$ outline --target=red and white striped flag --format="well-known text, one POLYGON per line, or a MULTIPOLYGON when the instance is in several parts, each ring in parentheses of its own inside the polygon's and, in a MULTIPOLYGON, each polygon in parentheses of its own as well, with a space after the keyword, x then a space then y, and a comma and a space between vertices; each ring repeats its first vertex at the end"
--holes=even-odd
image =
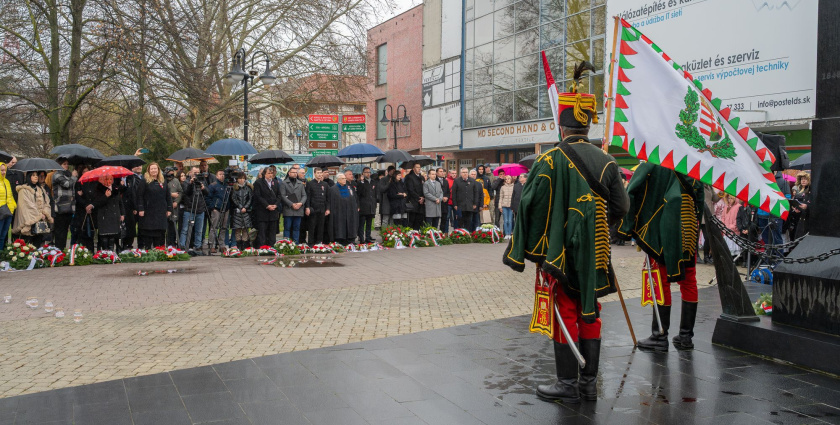
POLYGON ((555 128, 559 136, 559 94, 548 63, 545 51, 541 51, 542 60, 546 79, 548 93, 549 103, 552 109, 555 128))

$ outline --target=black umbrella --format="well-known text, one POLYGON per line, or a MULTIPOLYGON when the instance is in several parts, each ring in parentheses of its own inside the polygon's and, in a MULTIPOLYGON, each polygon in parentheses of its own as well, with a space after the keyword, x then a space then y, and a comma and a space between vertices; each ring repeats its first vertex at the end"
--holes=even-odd
POLYGON ((803 170, 807 170, 811 169, 811 153, 806 153, 790 163, 788 168, 791 169, 803 170))
POLYGON ((266 150, 255 155, 250 158, 248 162, 255 164, 268 164, 285 163, 292 162, 295 160, 289 155, 281 150, 266 150))
POLYGON ((399 166, 403 169, 409 169, 413 168, 415 164, 420 164, 421 167, 427 166, 435 163, 435 160, 426 155, 414 155, 413 157, 414 159, 410 161, 404 162, 399 166))
POLYGON ((190 160, 194 159, 198 160, 207 159, 211 159, 213 156, 199 149, 195 148, 184 148, 173 153, 165 159, 172 161, 182 162, 186 160, 190 160))
POLYGON ((387 151, 380 157, 375 161, 378 163, 399 163, 414 160, 414 157, 406 151, 398 149, 394 149, 387 151))
POLYGON ((132 155, 117 155, 108 157, 98 162, 95 166, 103 166, 107 165, 124 167, 129 169, 146 164, 146 161, 136 156, 132 155))
POLYGON ((43 158, 26 158, 28 159, 23 159, 17 162, 11 169, 23 172, 40 171, 53 171, 63 169, 55 160, 43 158))
POLYGON ((78 144, 67 144, 54 147, 49 153, 52 155, 57 155, 61 158, 66 158, 72 166, 84 163, 94 163, 105 158, 105 156, 98 150, 90 147, 78 144))
POLYGON ((13 157, 14 156, 4 151, 0 150, 0 162, 4 162, 6 163, 10 162, 13 157))
POLYGON ((518 163, 530 169, 538 156, 538 154, 531 154, 521 159, 518 163))
POLYGON ((331 167, 343 165, 344 161, 337 157, 332 155, 321 155, 315 157, 308 161, 305 165, 308 167, 331 167))
POLYGON ((228 139, 222 139, 213 143, 205 150, 208 154, 215 155, 233 156, 244 155, 253 155, 259 152, 249 143, 241 139, 230 138, 228 139))

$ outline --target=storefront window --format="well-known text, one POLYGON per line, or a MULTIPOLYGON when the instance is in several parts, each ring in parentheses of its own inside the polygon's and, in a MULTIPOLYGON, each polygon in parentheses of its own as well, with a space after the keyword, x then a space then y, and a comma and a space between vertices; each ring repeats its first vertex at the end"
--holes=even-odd
MULTIPOLYGON (((603 66, 606 52, 605 35, 607 22, 605 0, 466 0, 464 98, 465 128, 550 118, 552 114, 545 87, 545 78, 539 51, 544 50, 560 91, 570 90, 574 66, 582 60, 590 61, 599 68, 603 66)), ((581 80, 581 90, 590 90, 598 96, 598 109, 603 110, 604 70, 598 68, 597 73, 581 80)))

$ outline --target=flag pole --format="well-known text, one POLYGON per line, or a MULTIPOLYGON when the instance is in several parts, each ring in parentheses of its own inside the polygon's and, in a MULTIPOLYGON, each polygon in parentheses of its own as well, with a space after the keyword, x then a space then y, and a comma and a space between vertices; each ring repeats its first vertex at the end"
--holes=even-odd
POLYGON ((614 18, 614 28, 612 44, 612 50, 610 58, 610 65, 609 82, 607 96, 605 104, 606 112, 606 118, 604 140, 602 143, 602 150, 606 153, 610 144, 611 140, 610 134, 612 114, 612 106, 614 95, 614 86, 613 88, 614 75, 617 64, 616 55, 616 46, 618 37, 618 33, 620 25, 620 18, 616 15, 614 18))

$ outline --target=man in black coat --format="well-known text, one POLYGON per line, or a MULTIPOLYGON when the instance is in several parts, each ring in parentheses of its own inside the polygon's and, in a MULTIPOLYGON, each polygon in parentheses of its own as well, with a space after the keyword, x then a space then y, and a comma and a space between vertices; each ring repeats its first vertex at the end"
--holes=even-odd
POLYGON ((126 235, 120 239, 120 249, 132 249, 137 235, 138 209, 137 192, 137 188, 140 184, 144 184, 144 180, 142 176, 142 165, 132 168, 133 174, 128 176, 123 179, 123 187, 122 200, 125 217, 124 223, 126 228, 126 235))
POLYGON ((423 184, 423 179, 421 176, 421 167, 419 163, 415 163, 411 172, 405 178, 408 205, 409 225, 412 229, 419 230, 422 226, 425 219, 423 184))
POLYGON ((308 218, 309 229, 308 230, 308 245, 312 245, 324 243, 326 239, 325 235, 326 219, 327 211, 329 203, 329 185, 323 179, 325 172, 318 168, 314 168, 314 174, 315 178, 306 184, 306 193, 307 197, 305 209, 305 213, 308 218))
POLYGON ((375 189, 371 180, 371 171, 369 167, 364 167, 360 179, 356 181, 356 193, 359 219, 358 232, 358 237, 359 243, 370 243, 374 241, 371 235, 374 217, 376 212, 376 200, 375 189))
POLYGON ((451 190, 451 194, 453 201, 453 205, 454 209, 460 212, 461 216, 459 222, 459 227, 472 232, 476 229, 470 229, 473 217, 483 200, 483 195, 481 192, 480 185, 473 179, 469 178, 469 170, 463 167, 460 171, 460 176, 454 180, 451 190))
POLYGON ((256 247, 260 247, 264 245, 273 246, 276 241, 276 236, 278 232, 278 225, 280 214, 282 208, 280 205, 281 199, 280 186, 275 179, 275 172, 272 167, 268 167, 264 170, 263 177, 258 179, 254 184, 253 204, 254 218, 257 230, 256 247))
POLYGON ((438 182, 442 185, 443 197, 440 202, 441 207, 440 228, 443 233, 449 233, 449 206, 448 202, 451 196, 451 190, 449 181, 447 179, 446 171, 442 168, 437 168, 436 173, 438 182))

